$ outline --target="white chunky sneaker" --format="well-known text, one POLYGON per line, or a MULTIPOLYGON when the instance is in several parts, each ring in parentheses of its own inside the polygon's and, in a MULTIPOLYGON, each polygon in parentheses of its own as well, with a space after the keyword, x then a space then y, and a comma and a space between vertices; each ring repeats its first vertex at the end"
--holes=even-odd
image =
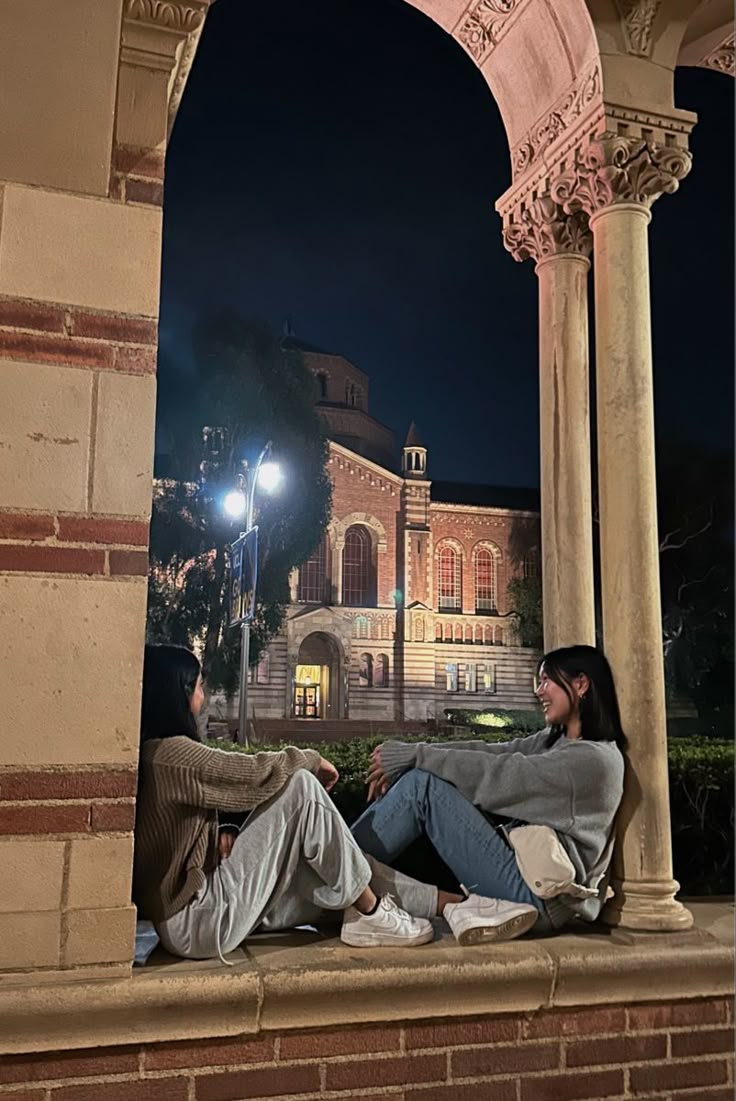
POLYGON ((464 901, 457 903, 449 903, 445 906, 443 915, 459 944, 463 946, 491 943, 504 940, 509 940, 522 935, 532 928, 540 913, 533 905, 507 901, 470 894, 464 901))
POLYGON ((376 911, 370 915, 362 914, 352 907, 345 911, 340 937, 344 943, 357 947, 392 946, 414 946, 423 944, 433 939, 434 931, 431 922, 422 918, 415 918, 398 907, 390 895, 380 898, 376 911))

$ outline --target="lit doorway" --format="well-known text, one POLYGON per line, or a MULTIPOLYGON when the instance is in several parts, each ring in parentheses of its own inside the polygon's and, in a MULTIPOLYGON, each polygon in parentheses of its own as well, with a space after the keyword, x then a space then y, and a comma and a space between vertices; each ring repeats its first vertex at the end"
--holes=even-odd
POLYGON ((335 638, 323 632, 314 632, 305 638, 300 647, 297 663, 294 670, 292 697, 292 714, 294 718, 313 719, 327 719, 340 717, 340 650, 335 638))

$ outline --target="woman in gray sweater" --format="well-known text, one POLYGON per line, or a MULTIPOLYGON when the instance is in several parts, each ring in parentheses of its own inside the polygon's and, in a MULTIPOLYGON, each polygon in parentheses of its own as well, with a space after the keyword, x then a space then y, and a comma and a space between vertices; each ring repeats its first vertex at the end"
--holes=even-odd
POLYGON ((439 744, 387 742, 375 749, 368 777, 370 806, 351 829, 361 849, 390 865, 416 839, 425 834, 460 883, 467 884, 491 899, 487 925, 500 924, 510 905, 526 904, 534 907, 535 917, 520 922, 536 932, 554 932, 575 917, 595 921, 605 900, 615 817, 623 791, 625 741, 613 677, 605 656, 594 647, 580 645, 550 651, 540 662, 536 692, 548 725, 538 733, 504 743, 458 742, 439 744), (570 867, 569 884, 558 873, 562 863, 570 867), (514 832, 525 824, 549 829, 514 832))

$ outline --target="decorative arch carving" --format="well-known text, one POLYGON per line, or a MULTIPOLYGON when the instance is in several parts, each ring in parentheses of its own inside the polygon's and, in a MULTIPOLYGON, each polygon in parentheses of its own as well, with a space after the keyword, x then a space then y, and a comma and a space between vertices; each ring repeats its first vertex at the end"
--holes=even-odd
POLYGON ((371 536, 374 551, 378 553, 386 553, 388 544, 385 527, 379 519, 373 515, 368 513, 353 512, 338 520, 333 519, 329 524, 327 529, 330 536, 331 545, 340 549, 344 546, 345 536, 349 528, 355 525, 365 527, 371 536))

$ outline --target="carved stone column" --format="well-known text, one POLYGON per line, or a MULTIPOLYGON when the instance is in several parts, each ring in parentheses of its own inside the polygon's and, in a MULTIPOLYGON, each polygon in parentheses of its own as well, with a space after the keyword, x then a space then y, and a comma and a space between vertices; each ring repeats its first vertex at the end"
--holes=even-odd
POLYGON ((573 172, 557 178, 552 191, 569 211, 583 209, 589 216, 594 239, 598 452, 600 499, 601 578, 605 648, 614 670, 629 747, 625 793, 619 820, 616 894, 605 915, 609 922, 644 930, 671 930, 689 928, 692 916, 674 897, 680 886, 673 880, 666 741, 665 702, 657 530, 651 336, 647 230, 652 202, 662 193, 675 191, 691 165, 688 151, 628 138, 605 137, 590 144, 573 172))
POLYGON ((577 643, 595 644, 590 456, 588 322, 587 280, 592 239, 583 213, 566 214, 550 195, 538 199, 520 214, 518 222, 507 222, 503 241, 516 260, 535 259, 539 285, 539 337, 542 554, 544 641, 546 650, 577 643))

